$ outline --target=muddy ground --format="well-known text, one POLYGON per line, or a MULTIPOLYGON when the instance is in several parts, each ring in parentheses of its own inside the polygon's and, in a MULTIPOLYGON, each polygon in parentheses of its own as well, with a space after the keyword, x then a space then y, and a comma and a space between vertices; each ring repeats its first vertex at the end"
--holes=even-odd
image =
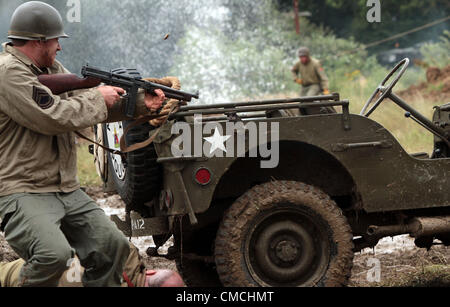
MULTIPOLYGON (((413 240, 408 236, 383 239, 375 249, 367 249, 360 253, 355 254, 354 266, 350 283, 350 287, 403 286, 429 286, 450 287, 450 247, 435 246, 429 251, 415 247, 413 240)), ((87 192, 108 215, 115 215, 124 216, 124 205, 119 196, 106 194, 102 192, 100 188, 88 188, 87 192)), ((149 268, 161 269, 166 268, 176 270, 175 262, 159 258, 151 258, 146 255, 147 248, 154 245, 152 237, 131 240, 139 248, 149 268)), ((17 257, 5 241, 3 236, 0 232, 0 261, 12 261, 17 257)), ((165 253, 172 242, 169 240, 168 244, 161 248, 160 252, 165 253)))
POLYGON ((436 67, 428 67, 426 73, 426 82, 416 85, 414 85, 407 89, 398 93, 398 95, 407 101, 410 101, 420 97, 427 101, 434 102, 440 104, 444 104, 450 102, 450 65, 446 67, 441 69, 436 67))

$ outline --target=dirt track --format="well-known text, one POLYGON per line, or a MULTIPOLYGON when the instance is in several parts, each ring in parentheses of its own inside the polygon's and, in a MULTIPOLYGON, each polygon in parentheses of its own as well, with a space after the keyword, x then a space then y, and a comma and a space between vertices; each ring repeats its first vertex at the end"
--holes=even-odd
MULTIPOLYGON (((360 253, 355 254, 353 273, 350 283, 350 287, 393 286, 439 286, 450 287, 450 247, 436 246, 429 251, 415 247, 412 239, 407 236, 401 236, 393 239, 389 238, 382 240, 375 249, 367 249, 360 253), (376 282, 375 264, 379 262, 380 274, 380 283, 376 282)), ((106 195, 98 188, 88 188, 88 193, 108 215, 118 215, 124 217, 124 205, 118 195, 106 195)), ((164 259, 154 258, 149 258, 145 252, 147 248, 153 245, 153 241, 150 237, 146 238, 133 239, 132 241, 140 250, 149 268, 168 268, 176 271, 175 263, 164 259)), ((16 259, 15 253, 11 251, 4 239, 0 233, 0 261, 10 261, 16 259)), ((160 250, 163 254, 170 245, 170 241, 160 250)))
POLYGON ((428 101, 443 104, 450 102, 450 65, 442 69, 435 67, 431 67, 427 69, 426 75, 427 81, 418 85, 414 85, 407 89, 398 93, 400 97, 404 98, 408 101, 420 97, 428 101))

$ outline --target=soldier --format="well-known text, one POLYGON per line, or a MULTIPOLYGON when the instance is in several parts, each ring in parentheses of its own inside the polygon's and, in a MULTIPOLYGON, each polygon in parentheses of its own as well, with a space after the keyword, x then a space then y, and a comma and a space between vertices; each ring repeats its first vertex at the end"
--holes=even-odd
MULTIPOLYGON (((179 275, 169 270, 147 270, 137 248, 132 244, 130 244, 130 254, 128 258, 124 269, 122 287, 183 287, 184 283, 179 275)), ((25 262, 22 258, 15 261, 7 263, 0 263, 0 287, 20 287, 20 274, 25 262)), ((58 287, 83 287, 83 282, 79 279, 83 275, 84 269, 79 262, 79 259, 76 257, 70 261, 70 267, 64 272, 59 280, 58 287)))
MULTIPOLYGON (((39 83, 37 76, 43 74, 67 73, 66 69, 55 59, 57 52, 61 50, 58 39, 68 37, 64 32, 62 18, 55 8, 42 2, 32 1, 19 6, 13 14, 8 37, 12 42, 3 44, 4 50, 0 57, 0 228, 9 244, 22 259, 12 263, 0 265, 0 282, 4 285, 25 286, 57 286, 76 253, 85 271, 81 282, 85 286, 120 286, 124 280, 130 285, 151 285, 155 279, 165 274, 165 279, 176 280, 175 285, 182 285, 178 275, 147 271, 143 268, 137 252, 129 244, 125 237, 91 198, 82 191, 77 177, 75 132, 108 120, 118 108, 123 89, 106 86, 56 96, 47 88, 39 83)), ((140 93, 137 109, 144 113, 135 116, 153 113, 159 109, 165 99, 164 92, 157 91, 155 96, 140 93)))
MULTIPOLYGON (((306 47, 301 47, 298 51, 298 55, 300 60, 292 69, 293 78, 296 83, 302 86, 300 97, 307 97, 323 95, 330 95, 329 88, 329 80, 320 62, 316 59, 310 56, 310 50, 306 47)), ((311 108, 306 110, 301 110, 302 115, 309 115, 316 112, 314 110, 315 108, 311 108)), ((334 108, 321 108, 320 113, 335 113, 334 108)))
POLYGON ((300 60, 292 69, 294 81, 302 86, 301 97, 310 96, 317 96, 321 94, 328 95, 330 94, 329 89, 329 81, 320 62, 310 56, 310 52, 308 48, 304 47, 301 47, 298 52, 300 60), (301 78, 298 77, 300 73, 301 78))

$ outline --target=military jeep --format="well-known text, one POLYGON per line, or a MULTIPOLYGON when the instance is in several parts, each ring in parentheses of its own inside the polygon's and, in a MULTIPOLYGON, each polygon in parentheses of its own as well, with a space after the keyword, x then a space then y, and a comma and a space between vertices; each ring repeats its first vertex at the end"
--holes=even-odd
MULTIPOLYGON (((215 287, 220 286, 242 287, 253 286, 346 286, 351 274, 354 253, 376 245, 382 237, 410 234, 418 247, 429 248, 439 240, 443 244, 450 245, 450 104, 435 107, 434 119, 429 120, 393 93, 393 89, 408 68, 409 60, 405 59, 397 65, 376 90, 360 114, 349 114, 349 101, 341 100, 338 94, 316 97, 208 105, 183 106, 159 131, 153 145, 130 154, 124 162, 120 157, 104 153, 100 168, 106 189, 117 191, 127 205, 126 221, 113 217, 119 228, 129 237, 153 236, 156 246, 147 252, 152 256, 175 260, 178 268, 189 286, 215 287), (392 134, 369 117, 388 98, 405 111, 405 115, 435 135, 433 154, 406 152, 392 134), (239 147, 239 140, 245 139, 244 155, 234 156, 206 137, 220 131, 221 143, 229 123, 241 127, 225 138, 232 149, 239 147), (269 168, 262 167, 268 156, 252 149, 264 144, 266 149, 279 148, 277 166, 269 168), (192 131, 211 131, 200 137, 191 134, 193 146, 180 143, 180 129, 173 128, 179 125, 192 131), (173 236, 174 245, 162 256, 157 249, 173 236), (200 156, 195 153, 194 144, 205 149, 200 156), (174 154, 174 148, 193 154, 174 154), (293 116, 291 111, 297 111, 298 116, 293 116), (202 114, 202 123, 197 121, 202 114)), ((128 122, 100 126, 97 133, 110 148, 115 146, 128 122)), ((145 140, 155 129, 148 124, 131 130, 126 139, 128 145, 145 140)))

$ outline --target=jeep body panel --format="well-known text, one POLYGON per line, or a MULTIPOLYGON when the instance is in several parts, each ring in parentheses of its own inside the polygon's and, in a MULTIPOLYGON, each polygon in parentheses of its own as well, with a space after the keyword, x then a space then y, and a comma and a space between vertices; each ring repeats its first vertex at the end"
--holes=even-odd
MULTIPOLYGON (((325 177, 333 176, 333 168, 342 168, 345 178, 333 178, 330 182, 339 181, 327 192, 334 196, 353 193, 360 202, 360 207, 369 213, 441 207, 450 207, 449 185, 450 159, 417 159, 407 153, 389 131, 373 120, 357 115, 333 114, 300 117, 265 119, 253 119, 254 123, 267 122, 270 129, 270 122, 279 122, 280 156, 284 155, 284 151, 290 148, 295 151, 295 144, 301 144, 301 148, 329 156, 334 162, 330 164, 331 170, 325 177)), ((240 158, 214 158, 204 159, 191 159, 187 161, 182 158, 164 161, 164 189, 171 194, 173 203, 166 206, 170 215, 182 215, 188 213, 186 207, 186 194, 190 201, 190 205, 195 213, 202 213, 208 210, 218 193, 217 188, 221 181, 240 158), (201 185, 194 181, 195 172, 201 168, 207 168, 212 174, 211 182, 206 185, 201 185), (177 177, 177 171, 182 175, 177 177)), ((295 152, 290 153, 291 161, 280 160, 279 168, 259 172, 262 178, 266 175, 266 180, 296 180, 301 175, 295 174, 302 171, 301 160, 295 159, 295 152), (291 168, 297 163, 298 169, 291 168)), ((164 132, 165 137, 159 137, 155 142, 160 159, 172 158, 171 145, 176 136, 164 132)), ((245 173, 239 178, 232 179, 228 184, 236 187, 228 190, 230 195, 219 195, 224 198, 238 198, 245 181, 251 185, 253 174, 245 173)), ((222 126, 224 132, 226 122, 217 122, 222 126)), ((169 124, 166 131, 171 129, 169 124)))

